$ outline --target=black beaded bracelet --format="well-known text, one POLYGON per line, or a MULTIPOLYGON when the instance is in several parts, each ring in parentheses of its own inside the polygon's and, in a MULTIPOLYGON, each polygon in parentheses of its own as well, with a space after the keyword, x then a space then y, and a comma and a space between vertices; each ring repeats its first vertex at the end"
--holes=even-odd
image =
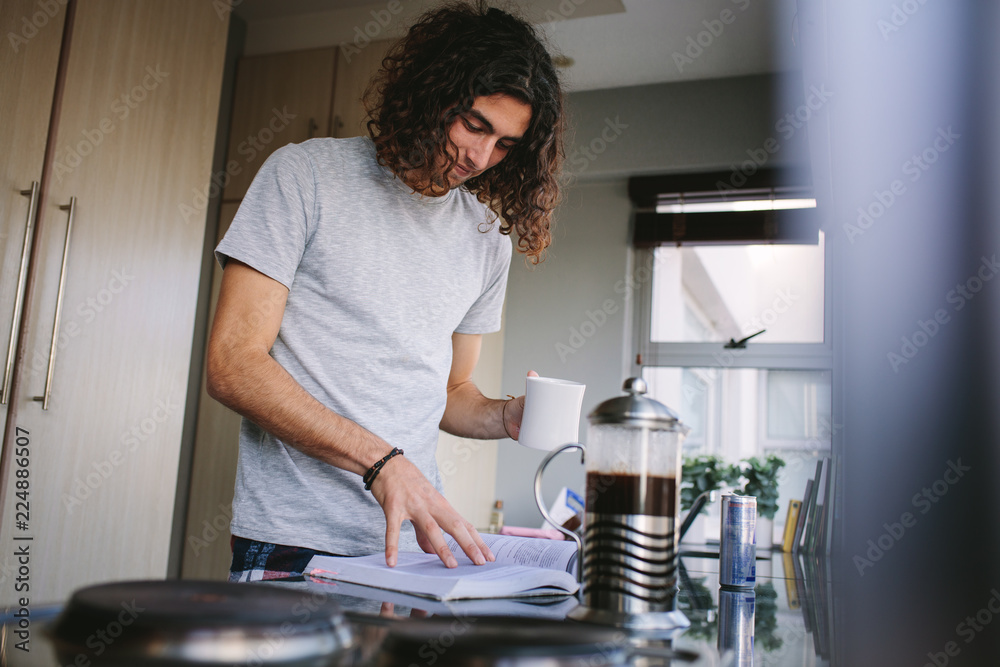
POLYGON ((394 456, 404 454, 403 450, 394 447, 387 455, 371 466, 363 476, 364 486, 365 490, 371 490, 371 486, 386 463, 394 456))

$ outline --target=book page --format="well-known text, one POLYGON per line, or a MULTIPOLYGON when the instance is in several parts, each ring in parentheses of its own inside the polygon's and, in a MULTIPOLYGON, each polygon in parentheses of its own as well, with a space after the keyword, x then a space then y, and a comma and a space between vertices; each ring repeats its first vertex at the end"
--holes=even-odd
POLYGON ((442 600, 468 598, 512 597, 532 595, 566 594, 575 592, 578 588, 575 576, 556 570, 520 565, 507 565, 497 562, 476 566, 460 550, 456 557, 460 564, 455 568, 446 568, 435 554, 404 552, 398 554, 397 566, 391 569, 385 565, 383 553, 360 557, 314 556, 306 571, 312 576, 359 584, 442 600))
MULTIPOLYGON (((350 603, 345 604, 343 600, 345 596, 360 602, 374 601, 393 604, 392 614, 397 618, 408 618, 414 609, 424 612, 430 616, 509 616, 532 618, 564 619, 569 612, 578 605, 577 598, 568 595, 478 599, 440 600, 405 593, 344 582, 308 577, 310 581, 302 583, 303 587, 325 586, 330 589, 326 593, 332 592, 337 595, 342 607, 351 611, 350 603)), ((366 611, 370 614, 380 612, 379 606, 366 611)))
MULTIPOLYGON (((564 571, 575 575, 577 566, 577 550, 575 542, 568 540, 555 540, 494 534, 481 534, 481 536, 496 558, 497 563, 535 567, 564 571)), ((449 547, 460 563, 468 560, 460 546, 450 536, 444 535, 449 547)))

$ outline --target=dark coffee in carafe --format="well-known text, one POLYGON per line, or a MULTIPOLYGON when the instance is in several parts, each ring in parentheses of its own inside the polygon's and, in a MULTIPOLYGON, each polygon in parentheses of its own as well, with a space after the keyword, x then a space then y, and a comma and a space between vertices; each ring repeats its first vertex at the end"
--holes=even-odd
POLYGON ((600 514, 636 514, 671 517, 676 515, 677 490, 676 481, 674 477, 644 476, 629 474, 620 474, 591 472, 586 475, 586 505, 589 512, 600 514))
POLYGON ((584 553, 583 566, 585 603, 591 608, 619 610, 625 612, 640 608, 644 611, 669 610, 676 583, 676 528, 677 486, 675 477, 589 471, 586 478, 586 509, 584 527, 584 553))

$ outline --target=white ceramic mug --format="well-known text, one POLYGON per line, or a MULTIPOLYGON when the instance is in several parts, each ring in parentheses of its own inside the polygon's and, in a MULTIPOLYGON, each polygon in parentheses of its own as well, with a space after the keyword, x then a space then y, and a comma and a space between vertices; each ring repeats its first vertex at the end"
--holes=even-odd
POLYGON ((585 384, 553 378, 528 376, 526 380, 525 403, 518 441, 522 445, 536 449, 548 451, 569 443, 576 443, 579 439, 579 423, 585 384))

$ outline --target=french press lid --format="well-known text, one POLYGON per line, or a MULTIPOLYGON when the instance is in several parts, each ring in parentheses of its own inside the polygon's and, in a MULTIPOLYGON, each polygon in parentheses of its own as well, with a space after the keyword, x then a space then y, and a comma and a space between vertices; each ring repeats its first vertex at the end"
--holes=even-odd
POLYGON ((603 424, 616 424, 660 430, 687 430, 687 427, 680 423, 677 413, 657 400, 644 396, 647 391, 647 384, 640 376, 626 379, 622 389, 628 394, 607 400, 598 405, 588 416, 588 420, 592 425, 603 424))

